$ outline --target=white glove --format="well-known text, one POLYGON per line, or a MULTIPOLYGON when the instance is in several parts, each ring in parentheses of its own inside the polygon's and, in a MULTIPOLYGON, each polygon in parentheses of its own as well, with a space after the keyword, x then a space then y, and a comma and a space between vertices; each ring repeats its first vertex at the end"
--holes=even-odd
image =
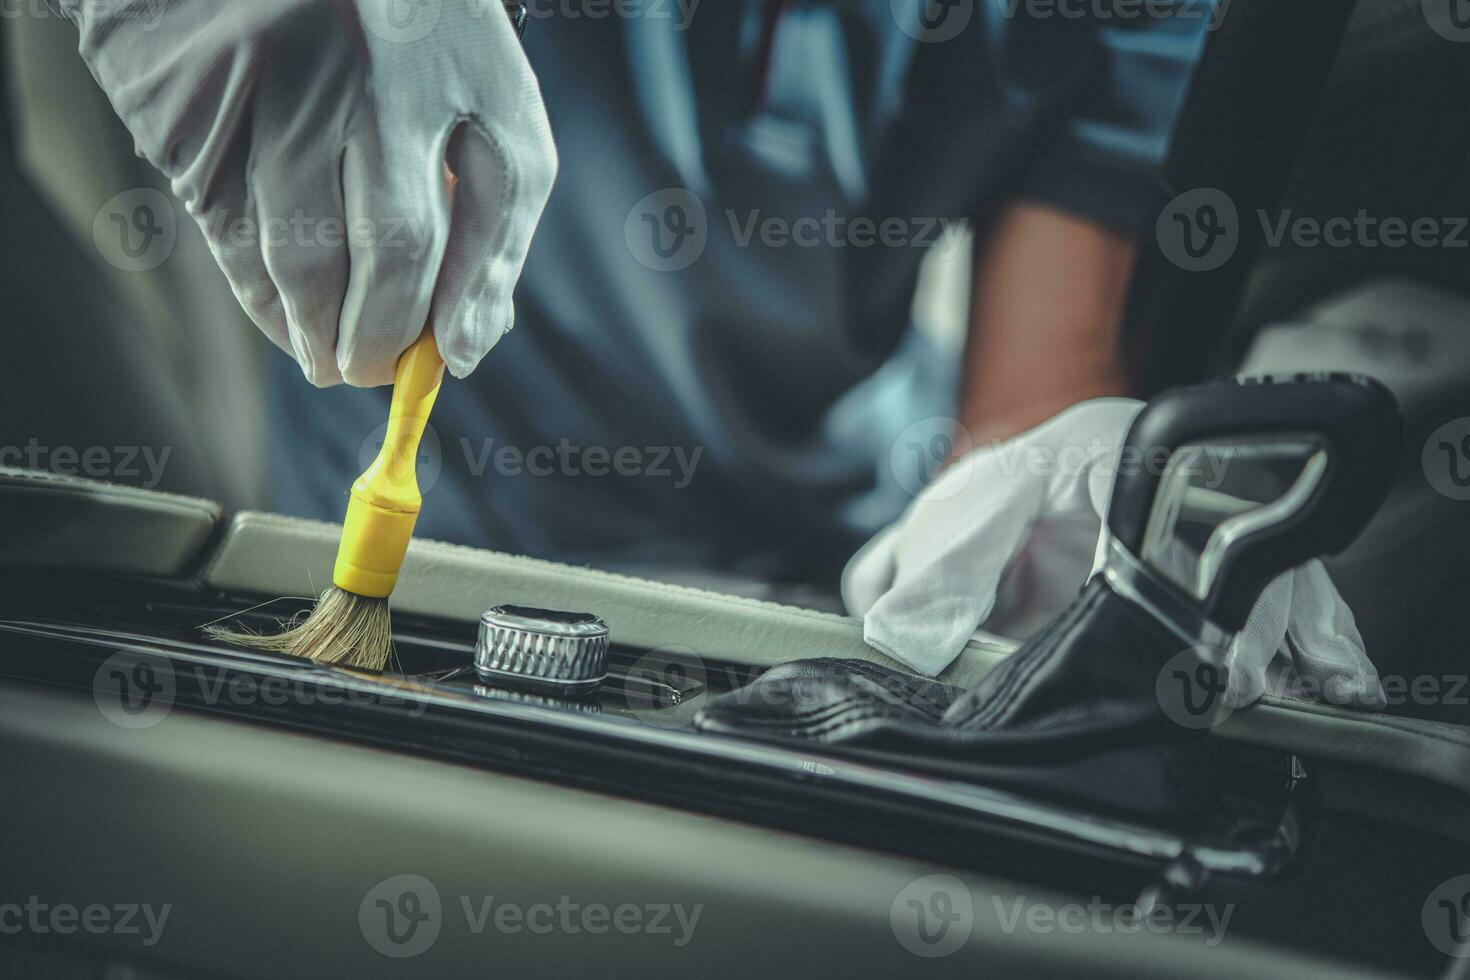
MULTIPOLYGON (((977 629, 1018 640, 1029 637, 1061 613, 1100 566, 1105 549, 1103 522, 1123 441, 1142 404, 1128 399, 1102 399, 1079 404, 1012 440, 976 450, 956 461, 916 499, 903 518, 870 541, 850 562, 843 576, 843 597, 850 613, 864 618, 864 638, 871 646, 924 674, 935 676, 954 660, 977 629)), ((1228 686, 1223 703, 1233 709, 1254 702, 1288 667, 1302 683, 1296 690, 1325 696, 1334 703, 1382 703, 1382 690, 1351 613, 1320 562, 1315 560, 1276 579, 1263 594, 1227 654, 1228 686)))
POLYGON ((63 13, 81 29, 80 51, 144 156, 171 179, 173 190, 197 220, 244 309, 273 342, 295 357, 312 384, 372 386, 392 382, 397 358, 430 322, 451 374, 467 375, 513 323, 512 293, 557 170, 556 154, 538 85, 499 0, 162 0, 58 0, 63 13), (445 163, 461 181, 452 198, 445 183, 445 163))

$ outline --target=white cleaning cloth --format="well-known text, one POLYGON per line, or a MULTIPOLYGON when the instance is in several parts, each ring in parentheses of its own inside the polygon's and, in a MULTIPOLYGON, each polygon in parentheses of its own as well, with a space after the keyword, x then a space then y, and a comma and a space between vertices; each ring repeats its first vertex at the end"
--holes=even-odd
MULTIPOLYGON (((863 547, 845 569, 842 593, 850 614, 864 618, 864 637, 871 646, 930 677, 951 664, 977 629, 1022 641, 1060 614, 1099 567, 1105 548, 1103 521, 1124 437, 1143 404, 1129 399, 1101 399, 1078 404, 1034 429, 1005 442, 979 448, 957 460, 917 498, 903 517, 863 547)), ((1241 707, 1258 699, 1275 677, 1295 681, 1286 693, 1305 693, 1340 705, 1381 702, 1381 686, 1348 607, 1318 560, 1279 577, 1264 591, 1249 620, 1228 649, 1226 706, 1241 707)))

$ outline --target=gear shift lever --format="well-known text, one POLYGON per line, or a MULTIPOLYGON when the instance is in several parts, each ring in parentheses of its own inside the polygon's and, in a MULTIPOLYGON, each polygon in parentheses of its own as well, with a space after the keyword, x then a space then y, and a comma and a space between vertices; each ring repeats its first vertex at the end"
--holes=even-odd
POLYGON ((1360 376, 1326 374, 1251 378, 1174 390, 1157 397, 1137 418, 1127 438, 1107 520, 1110 539, 1104 574, 1113 590, 1156 616, 1189 642, 1216 646, 1244 625, 1262 591, 1280 574, 1318 556, 1339 552, 1363 529, 1386 495, 1400 438, 1400 424, 1394 399, 1379 383, 1360 376))
POLYGON ((763 738, 809 738, 859 749, 901 752, 907 760, 1015 767, 1031 762, 1061 763, 1140 746, 1152 765, 1131 759, 1113 774, 1125 781, 1152 772, 1162 786, 1180 769, 1165 758, 1180 745, 1186 729, 1172 721, 1157 688, 1161 672, 1180 654, 1213 661, 1244 626, 1263 590, 1278 576, 1320 555, 1341 550, 1363 529, 1386 495, 1401 435, 1395 401, 1381 385, 1366 378, 1336 374, 1250 379, 1178 389, 1159 396, 1135 419, 1122 452, 1107 521, 1109 540, 1103 575, 1094 578, 1063 613, 967 691, 860 661, 810 660, 774 668, 756 682, 757 691, 725 695, 702 710, 695 722, 705 730, 763 738))

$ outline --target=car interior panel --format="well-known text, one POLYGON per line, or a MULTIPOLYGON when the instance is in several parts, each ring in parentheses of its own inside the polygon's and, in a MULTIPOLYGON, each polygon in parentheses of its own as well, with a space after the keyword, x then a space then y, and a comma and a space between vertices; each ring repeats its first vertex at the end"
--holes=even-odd
MULTIPOLYGON (((1326 12, 1308 0, 1236 1, 1241 10, 1213 28, 1158 193, 1224 187, 1242 211, 1241 261, 1201 272, 1172 257, 1160 233, 1139 252, 1122 331, 1138 357, 1141 402, 1121 450, 1163 450, 1161 465, 1115 474, 1091 574, 1046 626, 1018 641, 982 622, 941 670, 924 672, 882 642, 832 582, 634 561, 600 567, 416 536, 400 556, 382 670, 305 659, 248 642, 309 621, 338 585, 344 525, 279 512, 268 489, 266 365, 283 354, 255 335, 191 222, 177 264, 137 274, 101 267, 87 226, 117 181, 163 193, 79 58, 74 24, 57 16, 0 17, 0 297, 0 783, 0 978, 575 976, 1438 977, 1470 977, 1470 689, 1464 626, 1470 556, 1470 273, 1465 244, 1323 247, 1274 234, 1265 211, 1320 224, 1342 214, 1470 216, 1470 43, 1448 43, 1433 0, 1358 0, 1326 12), (1362 636, 1377 697, 1332 697, 1340 677, 1286 633, 1249 705, 1225 703, 1234 647, 1273 588, 1319 560, 1352 612, 1318 613, 1322 630, 1362 636), (99 476, 37 461, 27 446, 107 447, 113 471, 99 476), (92 907, 140 915, 129 927, 87 927, 92 907), (170 458, 117 463, 126 447, 168 447, 170 458), (24 926, 70 902, 71 928, 24 926)), ((741 42, 754 50, 783 15, 812 31, 826 2, 775 3, 741 42)), ((448 381, 430 330, 417 342, 436 359, 428 405, 448 381)), ((799 156, 799 140, 768 120, 775 156, 799 156)), ((354 508, 373 468, 340 501, 354 508)))

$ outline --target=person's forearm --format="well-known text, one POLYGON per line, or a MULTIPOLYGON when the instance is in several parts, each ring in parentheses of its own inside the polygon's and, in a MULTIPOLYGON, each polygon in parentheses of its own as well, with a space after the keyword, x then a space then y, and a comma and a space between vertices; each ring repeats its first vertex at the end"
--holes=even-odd
POLYGON ((1119 354, 1122 309, 1136 250, 1134 240, 1077 217, 1036 205, 1015 203, 1002 211, 987 237, 978 242, 968 335, 960 383, 958 419, 976 443, 1006 438, 1034 426, 1072 404, 1090 398, 1130 394, 1119 354))

